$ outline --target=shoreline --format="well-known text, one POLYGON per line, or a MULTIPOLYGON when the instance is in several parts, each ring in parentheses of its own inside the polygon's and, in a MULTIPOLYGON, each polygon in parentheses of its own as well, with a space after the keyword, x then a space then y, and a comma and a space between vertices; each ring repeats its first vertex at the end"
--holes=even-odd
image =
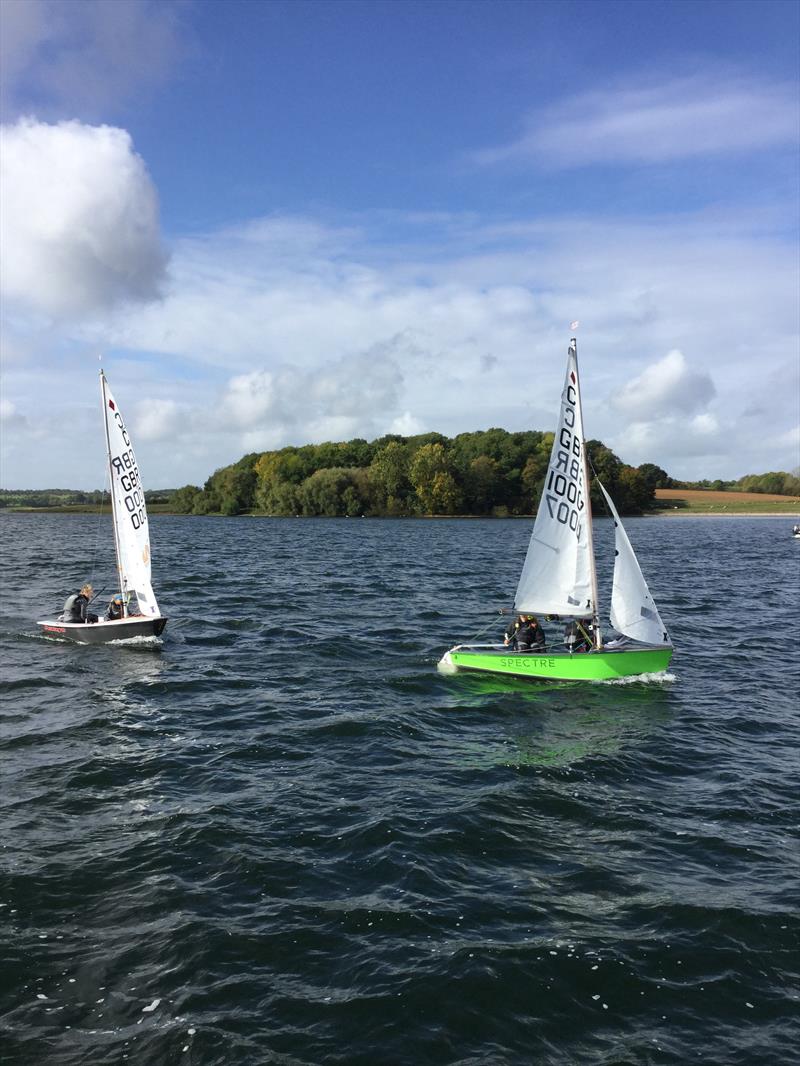
MULTIPOLYGON (((261 514, 248 511, 237 515, 224 515, 219 512, 199 515, 163 510, 150 511, 150 517, 166 516, 188 518, 234 518, 239 517, 297 519, 335 518, 345 520, 364 518, 383 521, 432 520, 491 520, 495 521, 514 520, 535 520, 536 514, 495 516, 491 515, 458 514, 450 515, 406 515, 402 516, 368 515, 277 515, 261 514)), ((640 514, 621 515, 625 521, 658 518, 782 518, 800 524, 800 508, 793 511, 736 511, 727 509, 721 511, 678 509, 659 510, 640 514)), ((91 514, 110 517, 110 510, 93 507, 80 508, 0 508, 0 513, 21 515, 40 514, 83 515, 91 514)), ((607 515, 596 515, 597 519, 607 518, 607 515)))

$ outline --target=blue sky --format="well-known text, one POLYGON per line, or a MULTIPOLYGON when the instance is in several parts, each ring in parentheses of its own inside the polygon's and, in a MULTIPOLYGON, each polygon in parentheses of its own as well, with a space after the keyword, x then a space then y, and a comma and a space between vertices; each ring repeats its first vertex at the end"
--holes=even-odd
POLYGON ((360 2, 5 0, 1 5, 2 121, 2 372, 0 480, 3 487, 98 487, 104 475, 95 378, 99 353, 130 427, 148 488, 198 482, 247 451, 390 432, 553 428, 571 319, 578 319, 586 428, 630 463, 656 462, 678 478, 729 477, 800 465, 798 275, 800 4, 785 2, 360 2))

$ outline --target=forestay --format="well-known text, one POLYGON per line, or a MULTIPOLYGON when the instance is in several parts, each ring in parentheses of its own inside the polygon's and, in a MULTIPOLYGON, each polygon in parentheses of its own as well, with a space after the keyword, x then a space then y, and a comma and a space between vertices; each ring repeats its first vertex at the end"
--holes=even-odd
POLYGON ((151 584, 151 567, 148 523, 144 494, 132 445, 119 409, 108 387, 105 375, 100 375, 106 425, 116 544, 121 587, 125 594, 135 592, 141 613, 148 616, 159 615, 159 609, 151 584))
POLYGON ((656 645, 665 644, 671 646, 668 634, 659 614, 624 528, 612 500, 602 484, 597 481, 609 507, 615 526, 615 559, 610 616, 612 626, 625 635, 642 643, 656 645))
POLYGON ((587 506, 588 497, 583 456, 583 427, 575 341, 570 345, 559 420, 531 539, 515 598, 516 611, 570 616, 595 614, 595 606, 592 601, 592 551, 587 506))

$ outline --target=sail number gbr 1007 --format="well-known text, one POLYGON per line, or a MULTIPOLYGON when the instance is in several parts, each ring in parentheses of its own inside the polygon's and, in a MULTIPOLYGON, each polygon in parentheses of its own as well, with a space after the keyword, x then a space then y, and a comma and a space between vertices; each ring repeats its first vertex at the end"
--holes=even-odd
POLYGON ((550 517, 572 530, 580 538, 582 528, 581 519, 585 503, 581 486, 582 463, 580 439, 574 432, 576 418, 575 409, 576 395, 574 385, 568 384, 558 438, 554 447, 546 482, 544 496, 550 517))

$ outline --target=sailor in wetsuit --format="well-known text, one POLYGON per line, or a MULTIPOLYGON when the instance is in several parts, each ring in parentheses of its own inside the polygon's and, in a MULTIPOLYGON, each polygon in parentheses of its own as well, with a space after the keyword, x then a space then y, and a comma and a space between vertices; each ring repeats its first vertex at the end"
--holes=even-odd
POLYGON ((564 634, 564 642, 569 652, 586 652, 592 648, 593 640, 593 627, 590 619, 581 620, 575 619, 567 623, 564 634))
POLYGON ((540 651, 544 650, 546 642, 544 633, 536 617, 532 615, 520 614, 508 627, 505 634, 504 643, 507 646, 511 644, 519 651, 540 651))
POLYGON ((105 620, 114 620, 121 619, 124 615, 124 600, 122 595, 116 594, 110 601, 105 614, 105 620))
POLYGON ((93 595, 93 590, 91 584, 86 584, 79 591, 69 596, 65 602, 60 620, 67 622, 93 623, 98 621, 98 616, 88 611, 89 604, 93 595))

